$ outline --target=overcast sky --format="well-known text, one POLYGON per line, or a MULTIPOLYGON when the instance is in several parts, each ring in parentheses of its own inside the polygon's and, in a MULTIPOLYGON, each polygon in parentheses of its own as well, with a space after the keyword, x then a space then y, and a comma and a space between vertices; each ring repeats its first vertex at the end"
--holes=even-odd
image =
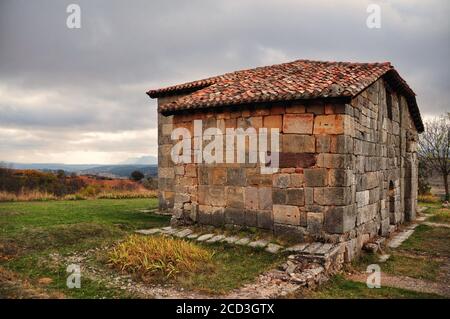
POLYGON ((303 59, 373 62, 390 61, 416 92, 419 106, 424 117, 434 116, 450 110, 450 82, 448 58, 450 54, 449 31, 450 1, 414 0, 376 1, 350 0, 328 1, 273 0, 133 1, 89 0, 53 1, 0 0, 0 161, 86 163, 117 163, 132 157, 157 154, 156 103, 144 93, 149 89, 201 78, 239 69, 303 59), (367 7, 371 2, 381 5, 381 29, 369 29, 366 25, 367 7), (81 29, 68 29, 66 8, 71 2, 81 6, 81 29))

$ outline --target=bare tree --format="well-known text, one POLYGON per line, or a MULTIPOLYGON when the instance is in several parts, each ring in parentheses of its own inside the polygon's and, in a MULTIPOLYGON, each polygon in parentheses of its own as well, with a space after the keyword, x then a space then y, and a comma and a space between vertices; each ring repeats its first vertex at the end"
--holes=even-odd
POLYGON ((444 182, 445 192, 445 199, 449 201, 449 185, 448 176, 450 173, 450 113, 447 114, 429 121, 425 122, 425 131, 420 135, 418 151, 419 159, 427 165, 441 174, 444 182))

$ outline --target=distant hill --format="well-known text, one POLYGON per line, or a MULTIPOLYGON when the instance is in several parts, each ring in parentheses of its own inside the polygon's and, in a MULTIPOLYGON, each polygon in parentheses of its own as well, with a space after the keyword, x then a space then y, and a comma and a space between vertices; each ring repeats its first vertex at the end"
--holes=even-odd
POLYGON ((24 169, 47 170, 63 170, 67 172, 77 172, 83 170, 100 166, 100 164, 73 164, 51 163, 13 163, 7 162, 6 165, 10 166, 14 169, 24 169))
POLYGON ((157 165, 136 164, 120 165, 83 164, 72 164, 50 163, 6 163, 6 165, 14 169, 31 169, 45 171, 50 171, 63 170, 67 172, 80 174, 81 175, 97 175, 114 178, 128 178, 134 170, 138 170, 147 176, 157 176, 157 165))
POLYGON ((157 176, 157 165, 102 165, 95 167, 86 169, 79 171, 79 174, 88 174, 105 176, 110 177, 130 177, 131 173, 136 170, 140 171, 146 176, 157 176))
POLYGON ((142 165, 157 165, 158 161, 157 157, 153 156, 140 156, 142 157, 129 158, 119 164, 124 165, 135 164, 142 165))

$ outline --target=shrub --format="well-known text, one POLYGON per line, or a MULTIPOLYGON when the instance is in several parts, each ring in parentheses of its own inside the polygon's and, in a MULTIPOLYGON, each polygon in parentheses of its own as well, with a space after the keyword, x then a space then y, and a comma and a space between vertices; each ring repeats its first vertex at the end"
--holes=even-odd
POLYGON ((98 185, 92 184, 93 185, 89 185, 83 188, 79 193, 82 197, 96 197, 100 192, 100 188, 98 185))
POLYGON ((132 172, 130 178, 131 176, 131 179, 135 181, 139 181, 144 178, 144 174, 140 171, 136 170, 132 172))
POLYGON ((155 276, 162 275, 165 277, 173 277, 178 274, 187 274, 207 270, 212 264, 213 253, 206 249, 184 240, 160 236, 153 236, 147 237, 135 235, 131 235, 124 241, 116 245, 109 254, 109 261, 111 265, 123 271, 138 274, 142 276, 155 276))

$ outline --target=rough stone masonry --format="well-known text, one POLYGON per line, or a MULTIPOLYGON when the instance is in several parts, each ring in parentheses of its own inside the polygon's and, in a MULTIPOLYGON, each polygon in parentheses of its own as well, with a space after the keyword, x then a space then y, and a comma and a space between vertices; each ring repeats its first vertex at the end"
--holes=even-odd
POLYGON ((423 126, 414 93, 389 63, 352 63, 299 60, 294 62, 225 74, 220 76, 147 92, 153 98, 158 98, 158 120, 159 210, 172 212, 174 225, 195 223, 218 226, 255 227, 271 231, 276 235, 300 241, 319 241, 346 244, 346 260, 351 260, 361 249, 363 245, 378 236, 385 236, 403 221, 415 219, 417 196, 417 166, 416 143, 423 126), (280 132, 279 171, 272 174, 262 174, 258 163, 202 163, 174 164, 171 158, 171 149, 178 140, 172 140, 171 134, 174 128, 183 127, 189 130, 193 139, 201 137, 194 135, 193 120, 203 120, 203 130, 215 126, 223 131, 227 128, 277 128, 280 132))

